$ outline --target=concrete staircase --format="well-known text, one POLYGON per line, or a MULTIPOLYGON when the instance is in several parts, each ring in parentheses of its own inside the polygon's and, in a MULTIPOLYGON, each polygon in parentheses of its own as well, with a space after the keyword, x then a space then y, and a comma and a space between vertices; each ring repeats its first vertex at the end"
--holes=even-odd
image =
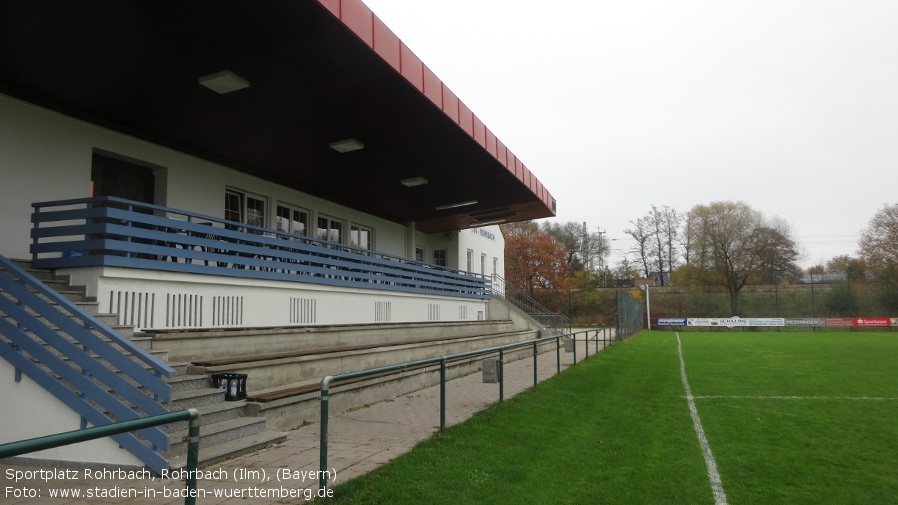
MULTIPOLYGON (((267 429, 265 417, 254 417, 249 413, 246 400, 225 401, 222 390, 212 387, 206 374, 188 374, 188 362, 176 362, 167 363, 178 373, 169 380, 172 391, 172 403, 165 406, 171 411, 195 407, 201 414, 200 466, 205 466, 246 453, 260 450, 287 439, 284 433, 267 429)), ((85 294, 85 287, 71 286, 68 276, 56 274, 50 271, 32 269, 28 261, 19 260, 14 262, 45 284, 74 303, 85 312, 92 315, 125 337, 131 340, 160 359, 168 362, 169 354, 166 350, 152 349, 152 336, 134 332, 134 327, 118 325, 117 314, 99 314, 99 302, 85 294)), ((168 429, 171 448, 166 456, 173 469, 185 467, 186 463, 186 447, 187 425, 185 421, 172 424, 168 429)))

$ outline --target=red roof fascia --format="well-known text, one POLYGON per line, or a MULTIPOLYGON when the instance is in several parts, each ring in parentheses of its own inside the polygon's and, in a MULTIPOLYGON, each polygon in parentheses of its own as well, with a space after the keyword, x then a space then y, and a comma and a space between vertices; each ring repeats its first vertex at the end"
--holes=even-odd
POLYGON ((551 209, 552 197, 544 187, 518 159, 446 85, 360 0, 317 0, 416 88, 426 96, 448 116, 522 182, 551 209))

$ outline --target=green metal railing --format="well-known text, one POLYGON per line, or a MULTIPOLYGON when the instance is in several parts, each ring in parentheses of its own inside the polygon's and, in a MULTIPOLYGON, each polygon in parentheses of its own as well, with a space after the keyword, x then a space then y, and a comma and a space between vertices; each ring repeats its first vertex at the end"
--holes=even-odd
POLYGON ((533 350, 533 376, 534 386, 538 384, 538 376, 537 359, 539 355, 539 344, 555 340, 557 373, 561 373, 561 339, 573 340, 573 364, 577 364, 577 335, 584 334, 586 343, 586 358, 589 358, 589 341, 591 336, 595 343, 595 353, 599 352, 599 333, 602 333, 603 349, 615 340, 610 335, 611 328, 598 328, 560 335, 557 335, 501 346, 403 363, 324 377, 321 382, 320 397, 321 404, 320 411, 320 458, 319 489, 325 489, 327 482, 326 476, 330 474, 327 465, 328 446, 327 441, 328 430, 330 385, 335 382, 361 378, 384 373, 397 372, 416 367, 439 364, 440 368, 440 432, 446 429, 446 373, 447 361, 495 354, 499 356, 497 366, 499 389, 499 402, 504 401, 504 388, 503 367, 506 351, 531 346, 533 350))
POLYGON ((194 408, 179 411, 126 421, 34 438, 0 445, 0 459, 82 442, 185 420, 189 422, 187 458, 187 471, 188 477, 186 481, 185 505, 195 505, 196 501, 197 469, 199 457, 200 422, 200 412, 194 408))

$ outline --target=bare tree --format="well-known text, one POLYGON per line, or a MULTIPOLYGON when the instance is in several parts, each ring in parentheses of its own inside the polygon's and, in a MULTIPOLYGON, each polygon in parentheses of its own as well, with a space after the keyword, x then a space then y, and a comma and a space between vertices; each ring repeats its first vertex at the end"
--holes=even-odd
POLYGON ((866 265, 869 272, 882 281, 893 286, 898 285, 898 204, 885 206, 873 216, 867 227, 863 231, 859 243, 860 258, 866 265))
POLYGON ((763 273, 780 267, 784 270, 798 269, 793 262, 797 255, 794 241, 788 234, 788 229, 780 225, 778 220, 768 221, 762 213, 741 202, 713 202, 707 205, 697 205, 690 210, 688 220, 690 241, 690 271, 703 283, 721 285, 727 289, 730 299, 730 307, 734 316, 739 314, 740 291, 749 283, 760 279, 763 273))
POLYGON ((623 231, 636 241, 636 245, 631 252, 636 254, 643 270, 643 274, 646 278, 650 276, 650 249, 652 236, 651 229, 650 217, 644 217, 630 223, 635 227, 623 231))

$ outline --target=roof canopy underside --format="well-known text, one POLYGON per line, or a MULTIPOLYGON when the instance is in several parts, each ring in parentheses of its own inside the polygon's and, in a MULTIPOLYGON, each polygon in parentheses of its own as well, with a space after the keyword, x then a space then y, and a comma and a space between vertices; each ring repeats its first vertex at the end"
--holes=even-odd
POLYGON ((534 176, 421 61, 358 0, 196 1, 124 2, 120 1, 54 2, 26 0, 0 2, 0 92, 252 174, 398 223, 415 221, 419 230, 431 233, 462 229, 502 219, 514 221, 554 216, 555 200, 534 176), (250 87, 221 95, 199 84, 197 78, 227 70, 246 80, 250 87), (357 139, 365 148, 340 154, 329 144, 349 138, 357 139), (420 177, 428 184, 408 188, 399 181, 420 177), (448 204, 473 201, 477 204, 438 210, 448 204))

